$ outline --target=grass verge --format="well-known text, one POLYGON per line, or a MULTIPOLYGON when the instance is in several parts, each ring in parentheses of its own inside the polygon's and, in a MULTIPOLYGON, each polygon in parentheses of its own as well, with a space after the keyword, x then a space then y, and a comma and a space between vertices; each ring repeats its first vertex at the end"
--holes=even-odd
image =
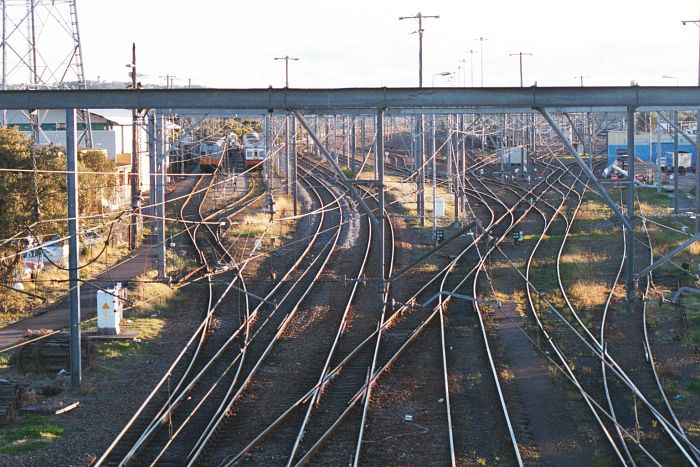
POLYGON ((54 424, 49 417, 32 415, 21 418, 17 425, 0 430, 0 453, 7 454, 14 454, 25 452, 34 451, 43 448, 59 437, 64 434, 64 428, 54 424))

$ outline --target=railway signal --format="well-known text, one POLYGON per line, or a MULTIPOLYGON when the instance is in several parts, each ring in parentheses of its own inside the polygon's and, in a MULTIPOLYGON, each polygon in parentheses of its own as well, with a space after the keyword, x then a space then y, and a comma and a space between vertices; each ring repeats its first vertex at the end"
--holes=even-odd
POLYGON ((513 231, 512 233, 512 237, 514 245, 518 245, 517 244, 522 242, 524 238, 523 231, 513 231))
POLYGON ((444 230, 442 229, 437 229, 435 232, 435 240, 437 244, 441 243, 444 239, 444 230))

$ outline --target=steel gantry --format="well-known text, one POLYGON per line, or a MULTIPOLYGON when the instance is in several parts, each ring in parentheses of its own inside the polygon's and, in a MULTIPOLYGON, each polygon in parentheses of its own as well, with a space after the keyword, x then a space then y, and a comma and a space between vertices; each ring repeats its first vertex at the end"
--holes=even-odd
MULTIPOLYGON (((368 216, 377 232, 378 272, 377 276, 378 306, 383 308, 385 287, 395 278, 386 278, 383 259, 384 155, 384 117, 390 116, 436 114, 451 115, 479 114, 480 118, 487 114, 541 114, 573 155, 586 175, 604 198, 627 231, 627 294, 629 306, 633 305, 635 276, 633 268, 634 176, 630 177, 627 216, 618 208, 552 117, 552 113, 579 112, 626 112, 629 122, 633 122, 635 112, 700 109, 700 87, 533 87, 526 88, 384 88, 296 89, 143 89, 121 90, 46 90, 0 91, 0 109, 64 109, 74 119, 76 109, 153 109, 159 114, 170 112, 189 113, 265 115, 268 146, 270 137, 269 118, 274 113, 293 114, 333 168, 339 180, 368 216), (313 121, 313 130, 304 115, 346 115, 375 117, 375 184, 379 208, 374 214, 355 189, 355 182, 344 175, 336 159, 327 149, 329 130, 325 131, 326 145, 317 136, 317 117, 313 121)), ((631 175, 634 167, 634 125, 628 123, 628 158, 631 175)), ((77 211, 77 197, 71 188, 68 194, 69 214, 77 211)), ((696 177, 696 217, 700 220, 700 177, 696 177)), ((68 124, 66 141, 75 142, 76 124, 68 124)), ((74 293, 79 293, 77 275, 72 273, 69 288, 74 293)), ((71 309, 71 330, 77 329, 77 314, 71 309)), ((77 238, 77 213, 74 225, 70 225, 71 238, 77 238)), ((162 157, 157 157, 159 179, 162 184, 162 157)), ((76 169, 68 167, 69 187, 76 169)), ((74 162, 73 147, 70 143, 68 160, 74 162)), ((453 136, 452 153, 459 150, 458 143, 453 136)), ((296 166, 295 159, 290 167, 295 176, 296 166)), ((455 174, 466 168, 454 166, 455 174)), ((79 342, 71 346, 79 353, 79 342)), ((77 267, 76 262, 71 262, 71 272, 77 267)), ((361 118, 361 133, 366 132, 361 118)), ((291 186, 296 194, 296 179, 291 186)), ((155 201, 162 208, 163 199, 155 201)), ((296 148, 291 153, 296 160, 296 148)), ((156 217, 162 219, 162 210, 156 217)))

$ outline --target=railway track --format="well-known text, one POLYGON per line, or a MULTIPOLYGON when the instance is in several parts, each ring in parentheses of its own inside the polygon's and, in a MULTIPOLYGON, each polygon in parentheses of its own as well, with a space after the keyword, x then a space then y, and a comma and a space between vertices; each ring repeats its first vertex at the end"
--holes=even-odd
MULTIPOLYGON (((331 309, 337 309, 335 316, 330 312, 323 317, 332 325, 324 330, 324 326, 314 322, 314 338, 326 343, 317 359, 317 365, 324 364, 321 369, 309 373, 310 379, 306 379, 305 384, 299 384, 300 389, 310 387, 308 391, 293 401, 287 401, 285 405, 279 404, 278 417, 271 422, 251 441, 243 448, 225 459, 223 464, 234 464, 242 461, 260 463, 268 463, 272 461, 293 463, 298 453, 304 453, 309 442, 334 413, 339 413, 344 407, 349 388, 361 386, 365 378, 365 370, 358 375, 353 372, 359 365, 344 369, 341 373, 330 370, 352 342, 362 335, 357 333, 374 321, 361 311, 361 306, 367 302, 360 284, 365 273, 373 274, 371 265, 366 265, 371 255, 370 250, 371 230, 366 218, 362 218, 364 240, 356 245, 358 258, 362 258, 362 262, 352 261, 348 264, 357 263, 358 270, 349 278, 352 285, 338 291, 338 285, 333 285, 335 292, 329 291, 339 300, 331 309)), ((304 162, 306 178, 313 176, 317 183, 325 184, 334 178, 329 171, 317 165, 312 166, 304 162)), ((326 297, 328 293, 321 290, 316 293, 326 297)), ((359 217, 359 213, 353 211, 352 217, 359 217)), ((271 399, 278 402, 279 396, 271 399)))
MULTIPOLYGON (((530 313, 549 350, 548 357, 578 392, 580 408, 574 410, 562 401, 560 409, 582 417, 584 412, 599 429, 600 442, 622 464, 633 464, 642 454, 659 463, 637 440, 630 448, 629 412, 618 420, 615 408, 640 391, 606 350, 605 318, 615 287, 611 291, 603 315, 600 339, 595 338, 569 299, 560 269, 561 257, 587 187, 580 170, 551 158, 540 158, 541 178, 509 184, 490 176, 488 159, 470 164, 471 177, 460 177, 456 188, 469 215, 473 232, 447 249, 435 272, 401 277, 383 292, 385 307, 377 309, 375 288, 363 286, 376 273, 371 226, 325 166, 312 160, 300 160, 300 180, 313 202, 303 217, 309 241, 293 265, 276 268, 282 279, 272 277, 269 287, 257 283, 252 293, 242 274, 250 259, 235 258, 221 243, 216 223, 263 196, 250 190, 240 204, 205 213, 200 209, 208 190, 195 187, 180 216, 191 221, 188 231, 203 263, 195 280, 207 280, 210 293, 206 317, 169 373, 148 399, 161 399, 159 409, 145 405, 98 464, 171 464, 204 465, 342 463, 349 464, 407 462, 469 464, 481 459, 520 465, 536 456, 538 433, 530 433, 523 402, 503 376, 507 367, 493 322, 501 297, 489 271, 491 259, 502 255, 517 269, 502 247, 512 231, 527 222, 542 226, 531 249, 523 257, 522 279, 530 313), (557 292, 566 304, 563 316, 546 301, 530 273, 546 235, 559 234, 555 266, 557 292), (611 372, 622 384, 612 390, 594 387, 594 377, 581 374, 573 363, 583 364, 599 358, 604 382, 611 372), (247 304, 241 318, 222 325, 227 293, 234 287, 243 291, 247 304), (467 391, 501 413, 479 413, 464 397, 467 391), (211 281, 218 266, 223 263, 231 270, 211 281), (478 376, 478 382, 461 380, 466 369, 478 376), (608 393, 607 412, 600 403, 604 393, 608 393), (467 294, 474 298, 466 303, 458 298, 467 294), (491 440, 479 448, 486 433, 491 440)), ((671 442, 665 449, 677 448, 692 465, 696 451, 684 434, 657 377, 652 358, 651 368, 668 420, 646 399, 643 404, 671 442)), ((387 251, 391 252, 384 275, 390 277, 394 262, 394 229, 386 210, 387 251)), ((387 165, 408 182, 412 176, 402 156, 387 165)), ((365 202, 374 206, 371 193, 364 192, 365 202)), ((638 323, 646 332, 645 314, 638 323)), ((664 463, 678 458, 663 455, 664 463)), ((644 351, 651 356, 647 337, 644 351)))
MULTIPOLYGON (((199 383, 204 373, 201 369, 202 361, 211 361, 223 339, 217 331, 227 327, 238 327, 239 323, 229 317, 220 320, 215 313, 230 287, 226 289, 215 304, 215 292, 211 273, 214 269, 214 263, 224 258, 232 259, 228 253, 220 244, 217 230, 213 229, 206 221, 226 215, 228 211, 216 212, 206 215, 202 211, 202 206, 215 178, 211 176, 202 176, 191 182, 190 194, 183 203, 180 213, 180 218, 184 225, 202 265, 201 269, 209 272, 205 275, 208 291, 207 306, 201 322, 166 374, 108 449, 98 461, 97 465, 119 465, 151 457, 159 458, 161 447, 167 444, 166 438, 173 437, 173 411, 184 402, 192 401, 184 396, 194 387, 203 387, 199 383)), ((239 272, 229 274, 229 287, 237 280, 243 280, 239 272)), ((253 188, 233 205, 243 204, 253 193, 253 188)))
MULTIPOLYGON (((304 352, 311 349, 299 348, 299 342, 289 337, 289 333, 302 332, 306 320, 313 319, 313 314, 301 306, 307 302, 307 297, 312 290, 316 293, 316 285, 320 276, 326 270, 340 240, 341 228, 348 213, 342 207, 340 194, 324 186, 320 180, 306 174, 306 189, 316 197, 318 206, 323 208, 318 214, 319 220, 314 238, 309 246, 306 263, 301 274, 290 282, 281 281, 274 312, 279 316, 279 321, 271 322, 267 332, 274 335, 261 338, 257 348, 251 344, 246 351, 250 353, 250 370, 244 370, 248 376, 228 402, 225 409, 209 431, 202 439, 190 458, 192 462, 203 456, 201 462, 218 463, 244 443, 249 433, 257 432, 251 421, 255 419, 260 426, 265 423, 264 412, 254 403, 256 399, 270 400, 283 406, 285 398, 293 398, 296 387, 304 387, 299 383, 279 387, 272 383, 265 383, 270 377, 270 371, 277 375, 281 371, 293 379, 298 372, 307 373, 306 368, 298 368, 302 361, 311 367, 315 363, 304 360, 304 352)), ((323 335, 332 329, 332 319, 324 319, 317 323, 323 335)))
MULTIPOLYGON (((607 416, 611 418, 612 422, 611 430, 618 431, 618 439, 622 440, 625 437, 634 440, 630 433, 634 430, 628 426, 628 429, 620 428, 616 419, 612 400, 614 399, 618 402, 624 398, 624 390, 621 394, 619 391, 616 397, 612 397, 606 387, 605 391, 607 398, 610 411, 610 415, 603 413, 599 415, 595 412, 601 410, 600 406, 594 407, 596 404, 591 395, 582 388, 573 371, 569 368, 571 359, 565 355, 562 349, 561 343, 566 340, 559 336, 554 337, 547 332, 546 327, 538 316, 532 293, 534 291, 541 293, 530 284, 529 273, 530 266, 535 251, 531 254, 528 264, 525 280, 528 284, 528 298, 531 308, 535 314, 536 321, 554 355, 558 357, 560 363, 559 367, 561 371, 566 372, 568 378, 580 392, 582 398, 587 404, 597 423, 601 428, 618 459, 622 463, 630 462, 634 463, 633 456, 629 454, 626 444, 622 444, 620 448, 617 447, 603 421, 607 416)), ((585 329, 585 326, 582 321, 578 316, 575 309, 572 307, 562 283, 559 267, 562 251, 572 223, 565 218, 566 225, 566 229, 561 246, 556 257, 557 276, 561 293, 566 300, 569 310, 576 320, 576 324, 585 329)), ((567 342, 565 347, 575 355, 579 352, 573 352, 572 348, 581 347, 581 335, 574 339, 574 342, 567 342)), ((612 369, 618 377, 621 373, 623 380, 627 378, 618 365, 612 369)), ((646 450, 642 447, 639 448, 643 451, 637 455, 646 455, 654 462, 656 462, 655 458, 646 450)), ((580 206, 581 194, 577 194, 578 200, 573 211, 572 220, 580 206)), ((577 362, 576 368, 586 368, 586 360, 577 362)), ((547 219, 548 217, 542 208, 537 208, 542 218, 547 219)), ((665 427, 667 422, 662 419, 656 418, 660 426, 665 427)), ((637 391, 635 387, 629 379, 626 384, 631 387, 633 392, 637 391)), ((604 371, 603 374, 605 377, 605 368, 611 364, 606 360, 602 367, 604 371)), ((554 213, 559 212, 561 206, 554 210, 555 206, 548 206, 554 213)), ((611 290, 604 312, 608 308, 612 294, 611 290)), ((589 331, 586 328, 591 341, 595 343, 595 340, 589 331)), ((665 463, 671 462, 673 458, 664 458, 665 463)), ((668 447, 659 451, 664 453, 668 452, 668 447)), ((604 348, 604 344, 600 343, 598 348, 604 348)), ((639 447, 639 443, 637 440, 634 447, 639 447)), ((673 438, 673 433, 667 433, 673 438)), ((553 220, 556 214, 550 219, 553 220)), ((610 361, 615 361, 610 357, 610 361)), ((656 412, 653 408, 651 412, 656 412)), ((548 304, 550 308, 552 304, 548 304)), ((600 329, 604 329, 603 325, 600 329)), ((590 392, 590 384, 588 384, 590 392)))

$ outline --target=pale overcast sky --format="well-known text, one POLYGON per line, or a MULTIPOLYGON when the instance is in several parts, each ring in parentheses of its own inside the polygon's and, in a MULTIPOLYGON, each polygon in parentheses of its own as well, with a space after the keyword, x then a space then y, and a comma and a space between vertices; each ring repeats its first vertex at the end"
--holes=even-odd
MULTIPOLYGON (((407 0, 294 0, 240 1, 190 0, 78 0, 78 10, 87 79, 128 81, 126 64, 130 61, 131 43, 136 41, 139 71, 147 75, 142 80, 149 83, 165 83, 159 76, 169 74, 177 76, 176 85, 186 85, 189 79, 197 85, 234 88, 284 86, 284 63, 273 59, 287 54, 301 59, 290 63, 290 87, 416 86, 418 38, 416 20, 399 21, 398 16, 437 15, 441 18, 424 20, 424 86, 431 86, 434 73, 457 70, 462 64, 467 72, 459 79, 471 86, 470 49, 474 50, 473 61, 474 86, 480 86, 480 42, 475 38, 484 37, 484 86, 519 86, 518 58, 508 55, 520 51, 534 54, 524 58, 524 85, 569 86, 578 85, 577 75, 584 75, 584 85, 629 85, 632 79, 643 85, 676 85, 674 80, 660 78, 663 74, 678 77, 681 85, 698 84, 698 27, 692 24, 683 27, 681 20, 700 19, 700 0, 596 0, 578 1, 554 0, 435 0, 429 1, 407 0)), ((437 85, 448 85, 448 78, 436 77, 437 85)))

